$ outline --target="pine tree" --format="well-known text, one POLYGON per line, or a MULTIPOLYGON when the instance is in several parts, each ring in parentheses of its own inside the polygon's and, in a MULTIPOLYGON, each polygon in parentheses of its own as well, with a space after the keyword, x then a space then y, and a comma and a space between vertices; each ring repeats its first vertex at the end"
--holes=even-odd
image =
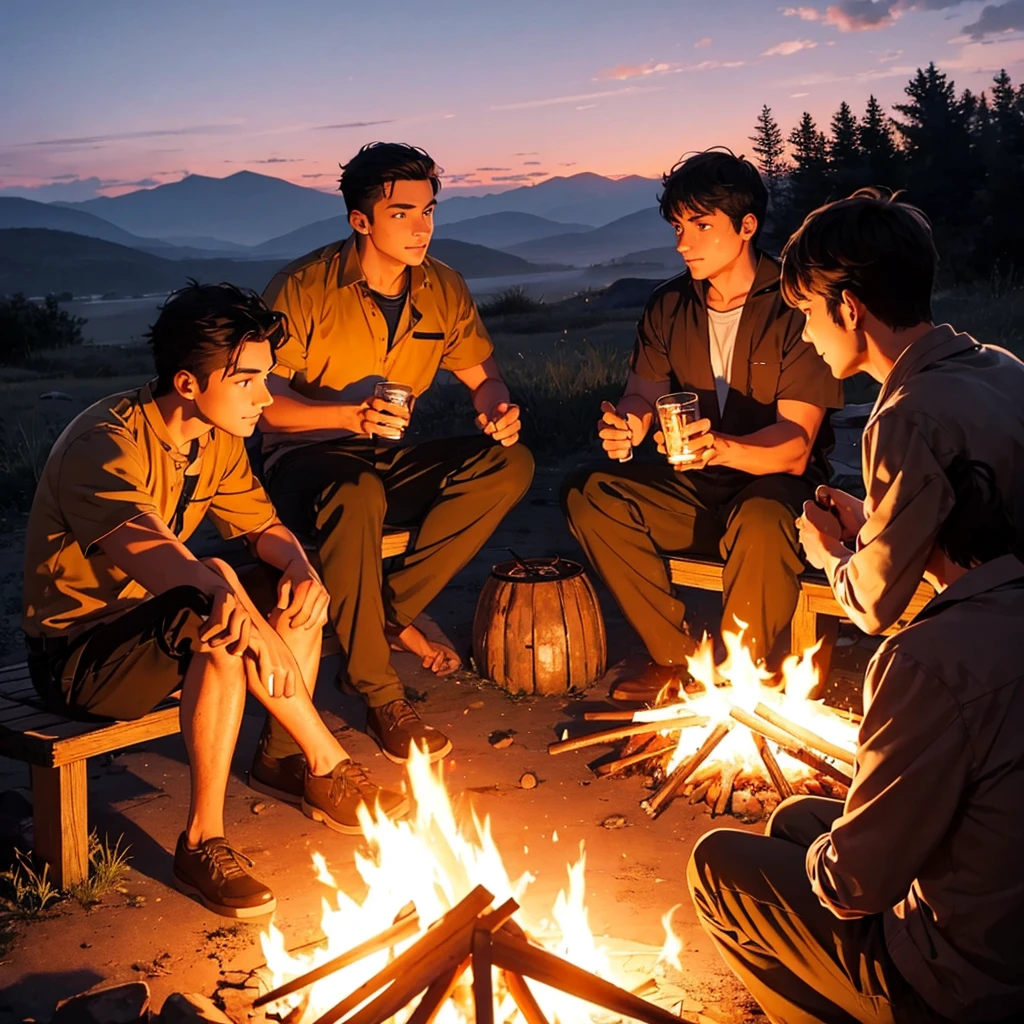
POLYGON ((891 128, 891 120, 884 112, 876 97, 870 94, 864 114, 858 126, 858 142, 864 163, 864 183, 884 187, 895 190, 903 180, 898 167, 898 155, 891 128))
POLYGON ((779 194, 781 181, 787 169, 784 159, 785 146, 782 132, 772 113, 771 108, 764 104, 755 124, 755 134, 749 138, 753 145, 753 150, 758 158, 758 167, 764 177, 770 198, 774 200, 779 194))
POLYGON ((829 198, 829 186, 827 144, 826 136, 818 130, 811 113, 805 111, 798 126, 790 134, 788 140, 791 147, 794 166, 790 174, 791 195, 793 219, 797 221, 829 198))
POLYGON ((828 148, 830 159, 834 168, 856 164, 860 160, 861 154, 858 135, 858 123, 847 102, 843 101, 831 120, 831 135, 828 148))

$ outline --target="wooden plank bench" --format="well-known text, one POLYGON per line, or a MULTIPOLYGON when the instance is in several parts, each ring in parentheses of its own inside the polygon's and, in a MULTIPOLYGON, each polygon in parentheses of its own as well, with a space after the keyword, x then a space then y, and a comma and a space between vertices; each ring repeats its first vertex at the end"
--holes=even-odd
MULTIPOLYGON (((826 679, 837 632, 838 622, 844 615, 823 572, 808 569, 801 577, 801 590, 790 628, 790 644, 792 653, 799 653, 823 639, 822 647, 816 660, 822 680, 826 679)), ((716 560, 687 558, 672 556, 667 558, 672 584, 704 590, 722 592, 724 563, 716 560)), ((903 614, 884 634, 888 636, 907 625, 934 595, 933 589, 923 580, 903 614)))
MULTIPOLYGON (((88 874, 88 833, 87 758, 180 732, 178 700, 172 697, 139 720, 107 723, 78 722, 45 709, 29 677, 27 663, 0 668, 0 755, 30 764, 34 821, 34 853, 50 866, 51 878, 56 887, 65 888, 85 879, 88 874)), ((410 539, 410 531, 394 530, 383 535, 382 558, 404 554, 410 539)))

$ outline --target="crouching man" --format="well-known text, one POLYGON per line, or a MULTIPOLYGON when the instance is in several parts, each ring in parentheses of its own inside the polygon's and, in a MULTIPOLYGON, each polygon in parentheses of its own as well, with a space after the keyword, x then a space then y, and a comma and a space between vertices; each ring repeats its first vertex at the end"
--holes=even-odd
POLYGON ((868 667, 853 785, 845 802, 797 796, 778 806, 764 836, 716 829, 696 844, 687 877, 698 917, 725 960, 773 1022, 1018 1021, 1024 1018, 1024 889, 1019 868, 1024 861, 1024 826, 1019 795, 1024 784, 1024 685, 1018 639, 1024 616, 1024 564, 1011 554, 1014 534, 993 469, 959 454, 943 476, 955 500, 926 565, 926 577, 939 593, 908 627, 884 642, 868 667))
POLYGON ((72 717, 90 720, 138 720, 176 690, 181 693, 180 720, 191 772, 191 807, 174 855, 173 883, 219 915, 241 918, 267 913, 276 905, 272 891, 247 871, 252 862, 231 848, 224 836, 223 798, 248 691, 299 745, 278 756, 266 747, 267 727, 250 774, 255 786, 302 805, 305 814, 341 832, 359 834, 357 810, 363 802, 396 816, 408 809, 404 793, 375 787, 323 724, 311 701, 329 597, 295 537, 281 524, 250 467, 242 438, 251 433, 271 397, 266 386, 283 320, 255 295, 226 284, 203 286, 193 283, 170 296, 150 333, 157 377, 142 388, 103 399, 76 417, 53 446, 37 488, 27 527, 23 623, 33 684, 50 707, 72 717), (183 544, 207 514, 224 537, 245 537, 263 565, 252 583, 274 594, 265 618, 231 568, 219 560, 197 560, 183 544))

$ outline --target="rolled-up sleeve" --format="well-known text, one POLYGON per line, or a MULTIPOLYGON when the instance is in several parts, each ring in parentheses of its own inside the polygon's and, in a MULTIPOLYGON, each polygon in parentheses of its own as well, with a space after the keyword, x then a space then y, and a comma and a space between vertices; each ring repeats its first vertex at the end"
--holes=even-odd
POLYGON ((262 529, 275 519, 276 515, 274 508, 264 489, 253 473, 243 440, 238 437, 231 437, 227 455, 225 471, 218 482, 217 490, 211 501, 207 514, 221 535, 227 539, 238 537, 262 529))
POLYGON ((630 362, 630 368, 633 373, 642 378, 653 382, 663 382, 670 379, 671 371, 667 340, 663 331, 662 298, 656 294, 648 303, 637 325, 636 340, 630 362))
POLYGON ((842 814, 830 832, 816 839, 807 852, 806 869, 814 891, 822 904, 842 919, 881 913, 903 900, 930 855, 947 833, 955 817, 969 773, 972 755, 967 732, 959 707, 941 680, 894 647, 881 649, 868 670, 867 688, 874 694, 860 730, 855 777, 842 814))
POLYGON ((905 610, 921 582, 940 529, 953 504, 952 488, 932 448, 919 428, 897 414, 885 413, 869 426, 864 435, 864 455, 867 496, 865 502, 866 522, 858 534, 856 552, 831 575, 832 592, 848 617, 864 632, 875 635, 891 627, 905 610))

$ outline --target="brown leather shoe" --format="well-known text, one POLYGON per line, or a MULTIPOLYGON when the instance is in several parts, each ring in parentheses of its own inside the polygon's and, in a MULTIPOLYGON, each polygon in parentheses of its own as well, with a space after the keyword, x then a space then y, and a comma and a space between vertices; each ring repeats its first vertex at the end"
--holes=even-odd
POLYGON ((361 835, 363 831, 359 821, 358 808, 365 805, 372 811, 376 806, 387 818, 401 818, 408 812, 410 805, 409 797, 401 790, 380 787, 370 781, 363 767, 350 759, 344 759, 326 776, 316 776, 306 771, 302 809, 306 816, 323 823, 333 830, 349 835, 361 835))
POLYGON ((296 805, 301 804, 304 788, 306 768, 306 758, 300 753, 278 758, 269 757, 263 750, 261 745, 257 749, 249 771, 248 784, 251 789, 284 802, 296 805))
POLYGON ((276 899, 270 889, 251 875, 242 864, 254 867, 253 861, 231 848, 224 837, 212 837, 195 849, 188 848, 184 832, 179 837, 174 857, 172 878, 175 888, 187 895, 196 897, 208 909, 221 916, 242 919, 270 914, 276 907, 276 899))
POLYGON ((431 762, 441 759, 451 751, 452 743, 444 734, 434 727, 424 723, 412 706, 405 699, 397 699, 379 707, 370 707, 367 711, 367 733, 378 742, 383 754, 394 763, 408 762, 413 745, 426 752, 431 762))

